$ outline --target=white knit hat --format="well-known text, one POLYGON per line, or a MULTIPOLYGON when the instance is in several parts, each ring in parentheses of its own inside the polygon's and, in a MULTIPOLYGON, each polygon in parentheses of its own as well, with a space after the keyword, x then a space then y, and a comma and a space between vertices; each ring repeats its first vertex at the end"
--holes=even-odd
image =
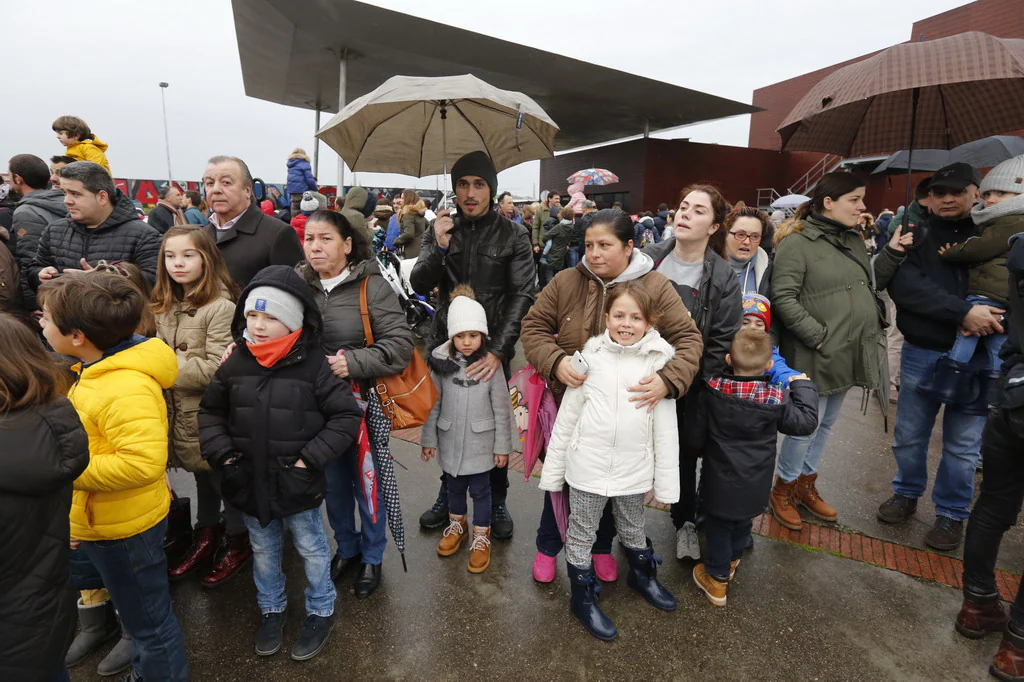
POLYGON ((294 332, 302 328, 305 309, 304 305, 300 299, 288 292, 272 286, 258 286, 251 290, 246 299, 244 309, 244 314, 254 311, 263 312, 275 318, 286 326, 290 332, 294 332))
POLYGON ((477 331, 486 336, 488 332, 486 313, 482 305, 475 300, 465 296, 456 296, 449 305, 447 326, 449 339, 453 338, 460 333, 470 331, 477 331))
POLYGON ((300 210, 306 212, 312 212, 326 208, 326 197, 318 192, 306 191, 303 194, 300 204, 300 210))
POLYGON ((982 194, 987 191, 993 190, 1020 194, 1024 194, 1024 154, 1007 160, 992 168, 982 181, 979 189, 982 194))

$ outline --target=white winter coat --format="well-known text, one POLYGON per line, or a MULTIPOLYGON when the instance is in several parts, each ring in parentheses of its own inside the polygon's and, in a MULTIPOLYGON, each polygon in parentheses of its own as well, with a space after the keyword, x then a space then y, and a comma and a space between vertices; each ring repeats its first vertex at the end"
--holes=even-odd
POLYGON ((676 353, 655 329, 650 329, 640 341, 627 348, 612 341, 607 331, 588 340, 582 352, 589 366, 586 380, 580 388, 568 388, 562 401, 548 446, 541 477, 540 489, 560 492, 564 482, 577 489, 606 497, 642 494, 653 488, 657 501, 673 504, 679 500, 678 433, 675 400, 662 399, 651 413, 629 402, 628 388, 662 368, 676 353))

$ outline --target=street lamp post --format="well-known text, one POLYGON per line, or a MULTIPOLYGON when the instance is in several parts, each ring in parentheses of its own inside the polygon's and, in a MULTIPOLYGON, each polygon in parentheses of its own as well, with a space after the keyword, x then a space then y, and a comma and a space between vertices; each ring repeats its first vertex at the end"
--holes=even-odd
POLYGON ((161 90, 161 96, 165 137, 165 141, 167 161, 168 182, 174 181, 171 169, 170 150, 165 97, 165 90, 169 87, 169 83, 160 81, 159 86, 161 90))

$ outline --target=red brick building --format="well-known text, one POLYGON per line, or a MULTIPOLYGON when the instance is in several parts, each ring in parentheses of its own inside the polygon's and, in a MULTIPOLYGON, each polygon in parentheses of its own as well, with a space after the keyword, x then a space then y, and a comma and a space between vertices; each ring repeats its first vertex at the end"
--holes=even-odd
MULTIPOLYGON (((752 103, 764 111, 752 115, 747 148, 693 143, 683 140, 638 140, 569 154, 541 161, 540 183, 543 189, 565 190, 565 178, 574 171, 589 167, 603 167, 616 172, 624 181, 616 185, 587 188, 587 194, 605 205, 619 199, 628 211, 652 210, 660 203, 677 201, 680 189, 690 182, 711 182, 719 186, 729 200, 755 204, 760 188, 774 188, 783 194, 823 158, 821 154, 780 152, 781 140, 775 130, 804 94, 824 77, 847 65, 871 57, 870 53, 857 58, 755 90, 752 103)), ((907 41, 931 40, 969 31, 981 31, 1003 38, 1024 38, 1024 0, 977 0, 971 3, 914 23, 907 41)), ((867 199, 869 210, 894 209, 903 203, 905 185, 901 177, 875 176, 869 181, 867 199)), ((828 159, 824 165, 831 166, 833 159, 828 159)))

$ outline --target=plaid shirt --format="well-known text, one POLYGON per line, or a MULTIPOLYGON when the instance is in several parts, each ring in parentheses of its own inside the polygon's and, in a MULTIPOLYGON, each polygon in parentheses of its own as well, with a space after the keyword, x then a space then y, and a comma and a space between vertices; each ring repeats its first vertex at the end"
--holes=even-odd
POLYGON ((722 377, 717 377, 708 382, 711 388, 728 395, 734 395, 744 399, 767 405, 780 405, 783 400, 783 393, 780 388, 772 385, 767 380, 747 380, 722 377))

